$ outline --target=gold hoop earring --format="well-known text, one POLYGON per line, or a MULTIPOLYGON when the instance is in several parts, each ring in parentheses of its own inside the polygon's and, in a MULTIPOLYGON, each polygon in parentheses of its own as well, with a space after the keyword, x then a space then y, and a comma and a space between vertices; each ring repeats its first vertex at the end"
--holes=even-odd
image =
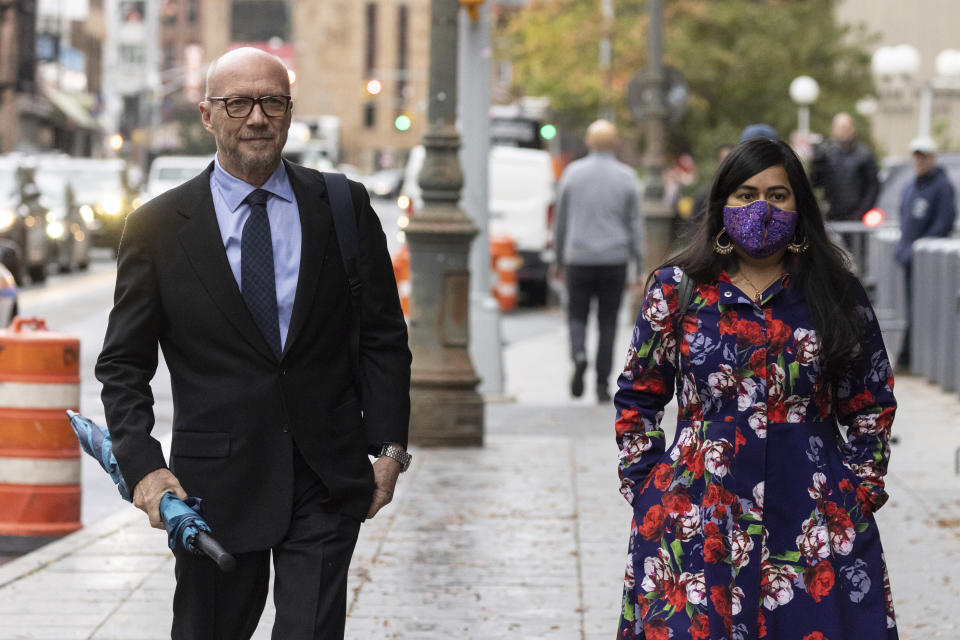
POLYGON ((715 238, 714 247, 714 251, 718 254, 726 256, 732 252, 734 248, 732 241, 727 238, 727 244, 721 244, 721 238, 727 231, 722 228, 715 238))
POLYGON ((787 250, 792 253, 796 255, 803 254, 808 250, 809 246, 809 240, 805 238, 798 243, 796 233, 794 238, 787 246, 787 250))

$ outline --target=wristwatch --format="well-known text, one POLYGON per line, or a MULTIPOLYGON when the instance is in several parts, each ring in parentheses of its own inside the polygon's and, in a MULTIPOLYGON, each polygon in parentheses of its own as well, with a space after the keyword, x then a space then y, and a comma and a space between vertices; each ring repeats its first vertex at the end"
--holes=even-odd
POLYGON ((401 473, 407 471, 410 465, 412 459, 412 455, 405 451, 401 446, 391 443, 385 443, 382 447, 381 451, 378 457, 386 456, 395 460, 401 464, 401 473))

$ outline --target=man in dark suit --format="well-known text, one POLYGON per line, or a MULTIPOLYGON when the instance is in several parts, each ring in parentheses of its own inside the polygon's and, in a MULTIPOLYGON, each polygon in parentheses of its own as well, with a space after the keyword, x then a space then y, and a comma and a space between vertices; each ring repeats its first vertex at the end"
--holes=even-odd
POLYGON ((217 139, 216 159, 202 175, 152 200, 129 216, 119 250, 115 302, 96 369, 115 453, 136 505, 148 514, 151 525, 162 528, 158 507, 164 492, 202 497, 205 517, 223 546, 237 557, 237 571, 225 576, 206 558, 177 553, 172 638, 248 639, 256 629, 266 598, 272 553, 276 610, 273 638, 343 638, 347 571, 361 522, 389 503, 399 474, 410 462, 405 450, 409 415, 410 351, 382 229, 363 186, 350 182, 359 234, 360 309, 354 309, 322 175, 280 159, 292 114, 287 71, 279 58, 247 47, 225 54, 209 67, 206 98, 199 104, 204 127, 217 139), (160 345, 172 380, 174 416, 169 470, 155 437, 150 382, 156 370, 160 345), (359 366, 352 336, 359 332, 359 366))

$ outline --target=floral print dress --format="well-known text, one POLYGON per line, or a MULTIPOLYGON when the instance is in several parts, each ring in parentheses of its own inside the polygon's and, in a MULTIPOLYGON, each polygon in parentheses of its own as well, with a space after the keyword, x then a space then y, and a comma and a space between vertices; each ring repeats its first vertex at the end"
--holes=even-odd
POLYGON ((832 386, 820 374, 820 344, 801 293, 791 288, 786 275, 768 288, 757 305, 722 273, 717 283, 697 285, 677 336, 674 327, 681 270, 672 267, 658 271, 638 317, 616 398, 621 491, 634 508, 618 639, 625 640, 756 640, 894 640, 897 636, 886 568, 873 512, 886 501, 883 478, 887 467, 890 429, 895 410, 892 373, 875 316, 866 295, 857 282, 855 309, 864 326, 858 351, 832 386), (678 423, 673 443, 668 448, 661 424, 664 406, 673 397, 677 347, 681 358, 678 423))

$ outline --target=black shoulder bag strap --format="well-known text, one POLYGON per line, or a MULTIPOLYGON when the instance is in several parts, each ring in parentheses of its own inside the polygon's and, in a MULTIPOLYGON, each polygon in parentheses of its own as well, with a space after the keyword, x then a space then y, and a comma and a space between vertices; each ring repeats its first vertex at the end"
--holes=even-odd
POLYGON ((680 348, 683 337, 682 330, 683 319, 689 306, 692 301, 694 292, 694 281, 685 273, 684 273, 678 286, 678 305, 674 320, 674 325, 676 340, 676 358, 675 362, 676 374, 676 394, 679 400, 682 389, 681 358, 681 352, 680 348))
POLYGON ((361 290, 362 284, 359 273, 358 262, 359 248, 357 219, 347 177, 340 173, 322 172, 326 186, 331 208, 335 232, 347 277, 350 293, 351 306, 353 307, 353 320, 350 333, 351 351, 352 362, 359 386, 360 365, 359 360, 359 317, 361 309, 361 290))

